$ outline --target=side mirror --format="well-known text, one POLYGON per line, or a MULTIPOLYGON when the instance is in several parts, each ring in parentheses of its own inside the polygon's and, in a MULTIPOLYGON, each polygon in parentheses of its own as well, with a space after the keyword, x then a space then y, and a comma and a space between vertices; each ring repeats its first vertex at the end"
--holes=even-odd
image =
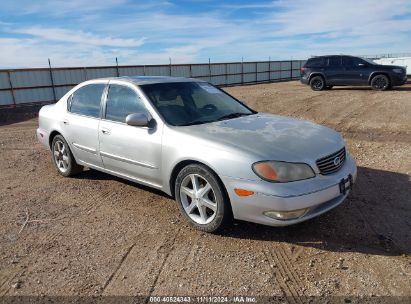
POLYGON ((142 113, 131 113, 133 114, 129 114, 126 118, 126 124, 130 125, 131 126, 141 127, 145 127, 149 126, 150 122, 146 114, 142 113))

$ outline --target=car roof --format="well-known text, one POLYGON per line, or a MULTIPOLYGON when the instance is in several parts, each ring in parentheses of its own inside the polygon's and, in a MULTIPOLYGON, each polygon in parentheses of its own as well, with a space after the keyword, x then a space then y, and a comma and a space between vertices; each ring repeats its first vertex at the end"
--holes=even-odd
POLYGON ((314 56, 308 59, 322 58, 335 57, 341 56, 348 57, 360 58, 357 56, 349 55, 341 54, 337 54, 335 55, 326 55, 314 56))
POLYGON ((203 80, 199 79, 182 77, 160 76, 123 76, 121 77, 116 77, 102 78, 100 79, 109 80, 116 80, 125 81, 133 83, 137 85, 150 84, 163 83, 184 82, 206 82, 203 80))

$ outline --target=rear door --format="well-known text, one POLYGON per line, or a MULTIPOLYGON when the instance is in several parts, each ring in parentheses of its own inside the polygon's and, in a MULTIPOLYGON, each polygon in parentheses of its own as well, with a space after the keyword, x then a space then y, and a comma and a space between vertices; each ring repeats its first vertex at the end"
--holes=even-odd
POLYGON ((99 147, 98 134, 99 125, 100 121, 101 105, 102 96, 107 83, 101 82, 102 83, 88 84, 79 88, 69 97, 67 105, 67 112, 63 120, 63 134, 68 142, 76 159, 82 161, 87 164, 95 166, 102 167, 102 161, 98 152, 99 147))
POLYGON ((125 123, 126 118, 129 114, 138 113, 143 113, 150 117, 152 117, 145 105, 144 101, 135 86, 131 84, 119 83, 110 83, 99 129, 100 149, 100 154, 106 169, 155 187, 159 187, 161 183, 160 173, 161 155, 161 145, 162 125, 160 121, 153 128, 130 126, 125 123))
POLYGON ((342 80, 342 76, 343 70, 341 56, 329 56, 326 61, 326 66, 325 70, 326 82, 327 85, 341 85, 342 80))

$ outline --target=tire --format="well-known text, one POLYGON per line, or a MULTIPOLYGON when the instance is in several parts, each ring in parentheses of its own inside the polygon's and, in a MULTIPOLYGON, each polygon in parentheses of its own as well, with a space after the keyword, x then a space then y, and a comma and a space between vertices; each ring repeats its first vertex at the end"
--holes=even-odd
POLYGON ((310 81, 310 85, 311 89, 315 91, 319 91, 323 90, 326 86, 325 87, 325 82, 323 78, 324 77, 318 76, 314 76, 310 81))
POLYGON ((175 184, 175 198, 179 209, 184 218, 195 228, 201 231, 212 233, 217 232, 232 222, 232 213, 229 200, 224 187, 218 177, 213 172, 203 165, 197 164, 192 164, 183 168, 177 176, 175 184))
POLYGON ((382 91, 386 90, 390 88, 390 82, 387 76, 382 74, 381 74, 374 76, 371 80, 371 85, 372 89, 380 91, 382 91))
POLYGON ((63 136, 57 134, 53 139, 51 147, 51 153, 53 162, 59 174, 66 177, 72 176, 82 171, 83 167, 78 165, 75 160, 68 145, 63 136))

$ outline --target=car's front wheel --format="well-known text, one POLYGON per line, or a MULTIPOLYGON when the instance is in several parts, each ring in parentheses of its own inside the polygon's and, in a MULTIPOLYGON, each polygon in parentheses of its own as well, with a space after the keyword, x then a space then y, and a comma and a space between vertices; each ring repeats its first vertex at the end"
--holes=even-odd
POLYGON ((325 82, 323 78, 324 77, 318 76, 314 76, 310 81, 310 86, 312 90, 316 91, 320 91, 324 89, 325 87, 325 82))
POLYGON ((58 172, 62 175, 66 177, 74 175, 82 171, 83 167, 78 165, 75 160, 67 143, 63 136, 57 134, 53 139, 51 148, 52 150, 52 156, 53 162, 58 172))
POLYGON ((390 84, 389 80, 387 76, 380 74, 382 75, 377 75, 373 77, 371 81, 371 85, 372 89, 381 91, 386 90, 390 88, 390 84))
POLYGON ((192 164, 183 168, 179 173, 176 179, 175 188, 175 196, 179 209, 182 214, 192 226, 199 230, 207 232, 216 232, 222 228, 231 221, 232 215, 230 205, 224 187, 221 182, 215 174, 205 166, 198 164, 192 164))

